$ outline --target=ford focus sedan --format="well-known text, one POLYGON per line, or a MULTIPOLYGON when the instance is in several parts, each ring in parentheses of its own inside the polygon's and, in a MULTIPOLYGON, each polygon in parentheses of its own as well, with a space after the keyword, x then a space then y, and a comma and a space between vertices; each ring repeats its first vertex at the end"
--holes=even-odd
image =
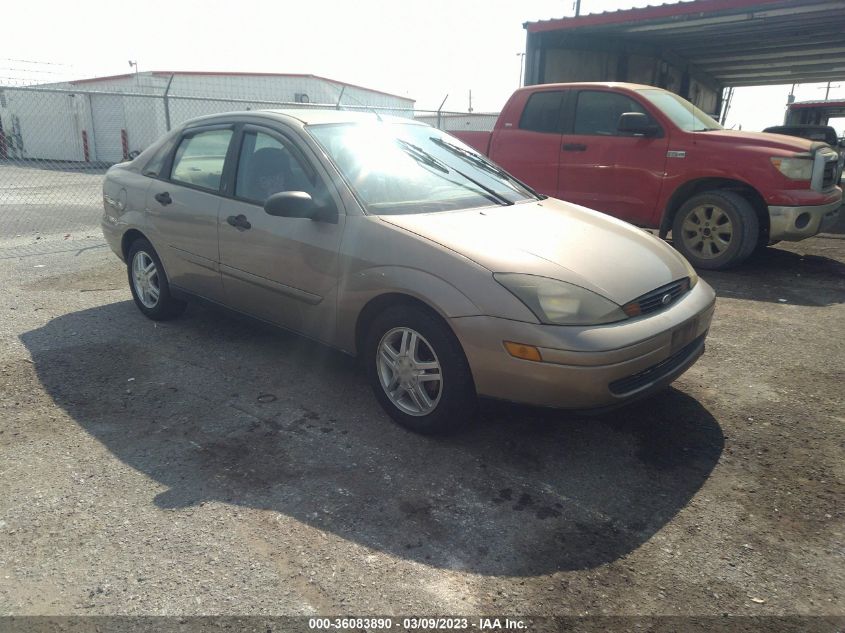
POLYGON ((154 320, 179 316, 188 300, 198 297, 274 324, 361 358, 376 398, 393 419, 418 433, 446 431, 471 418, 479 396, 565 409, 608 409, 656 392, 677 378, 701 356, 714 307, 714 292, 676 251, 654 236, 608 215, 539 195, 457 139, 434 128, 407 119, 341 111, 295 110, 233 113, 193 119, 171 132, 130 162, 113 166, 105 177, 103 232, 112 249, 127 265, 130 290, 140 312, 154 320))

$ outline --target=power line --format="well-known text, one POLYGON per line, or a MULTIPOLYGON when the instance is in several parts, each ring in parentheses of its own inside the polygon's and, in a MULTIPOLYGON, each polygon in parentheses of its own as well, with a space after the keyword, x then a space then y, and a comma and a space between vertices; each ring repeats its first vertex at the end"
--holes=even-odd
POLYGON ((45 65, 71 67, 71 64, 66 64, 54 62, 37 61, 31 60, 8 58, 2 58, 0 61, 20 63, 38 64, 45 65))

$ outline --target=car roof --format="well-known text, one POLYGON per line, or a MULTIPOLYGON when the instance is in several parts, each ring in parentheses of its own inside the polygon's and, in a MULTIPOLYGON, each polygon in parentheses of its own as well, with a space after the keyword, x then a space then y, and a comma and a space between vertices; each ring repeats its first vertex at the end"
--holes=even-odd
POLYGON ((395 123, 426 125, 409 117, 396 116, 376 111, 355 111, 339 110, 331 108, 294 108, 290 109, 269 109, 242 111, 235 111, 198 117, 185 122, 187 127, 202 122, 209 122, 226 121, 248 117, 274 118, 278 120, 288 121, 292 119, 304 125, 340 123, 366 123, 379 121, 395 123))

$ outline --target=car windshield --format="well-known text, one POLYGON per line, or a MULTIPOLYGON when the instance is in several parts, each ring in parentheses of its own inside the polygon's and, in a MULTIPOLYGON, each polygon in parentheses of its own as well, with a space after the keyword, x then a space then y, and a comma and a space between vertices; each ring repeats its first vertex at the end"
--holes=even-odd
POLYGON ((433 212, 496 205, 507 205, 538 198, 535 193, 462 142, 434 128, 423 125, 380 121, 378 122, 310 125, 307 129, 324 149, 348 182, 368 213, 383 215, 433 212))
POLYGON ((645 89, 637 91, 653 104, 677 126, 686 131, 699 132, 724 129, 718 122, 688 101, 673 93, 658 89, 645 89))

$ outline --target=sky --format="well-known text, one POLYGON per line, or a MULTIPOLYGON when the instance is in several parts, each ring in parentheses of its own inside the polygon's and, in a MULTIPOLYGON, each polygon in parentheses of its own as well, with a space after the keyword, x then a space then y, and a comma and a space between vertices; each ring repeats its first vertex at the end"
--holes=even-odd
MULTIPOLYGON (((524 21, 574 16, 573 0, 428 0, 421 2, 370 0, 310 0, 306 2, 243 0, 158 0, 132 1, 98 0, 32 0, 5 4, 3 11, 4 34, 0 40, 0 82, 31 80, 53 81, 131 72, 128 61, 136 59, 140 70, 175 70, 310 73, 414 98, 419 108, 435 109, 448 94, 444 109, 464 111, 468 108, 470 92, 474 111, 498 112, 518 84, 525 43, 524 21)), ((736 92, 726 125, 752 131, 782 123, 789 86, 741 89, 736 92)), ((650 2, 634 0, 582 0, 581 14, 644 6, 650 2)), ((824 98, 823 85, 805 85, 795 89, 798 100, 824 98)), ((829 96, 845 98, 845 82, 836 82, 829 96)))

